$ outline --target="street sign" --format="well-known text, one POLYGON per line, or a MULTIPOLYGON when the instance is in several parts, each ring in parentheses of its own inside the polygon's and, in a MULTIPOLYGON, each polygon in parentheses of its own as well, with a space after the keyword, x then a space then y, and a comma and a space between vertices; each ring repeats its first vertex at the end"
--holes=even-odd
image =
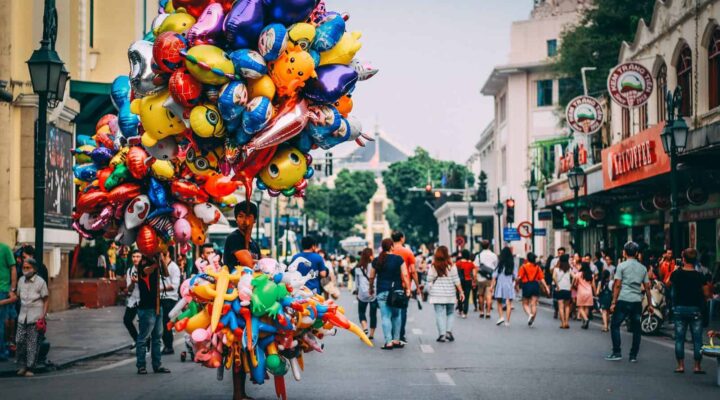
POLYGON ((541 237, 539 236, 547 236, 547 229, 543 228, 536 228, 534 231, 535 236, 541 237))
POLYGON ((455 243, 458 249, 461 249, 465 247, 466 241, 464 237, 462 236, 457 236, 455 240, 455 243))
POLYGON ((528 221, 523 221, 525 222, 522 222, 518 225, 517 230, 520 236, 524 238, 528 238, 532 236, 533 228, 532 224, 528 221))
POLYGON ((507 242, 516 241, 520 241, 521 239, 520 235, 517 229, 515 228, 509 227, 505 227, 503 230, 503 240, 507 242))
POLYGON ((542 211, 538 211, 537 216, 538 214, 538 220, 541 221, 551 221, 552 219, 552 211, 548 210, 544 210, 542 211))

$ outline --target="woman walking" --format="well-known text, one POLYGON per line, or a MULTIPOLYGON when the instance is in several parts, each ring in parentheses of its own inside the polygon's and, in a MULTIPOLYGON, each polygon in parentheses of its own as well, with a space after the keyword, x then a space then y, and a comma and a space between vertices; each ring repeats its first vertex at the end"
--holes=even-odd
POLYGON ((577 304, 579 317, 582 321, 582 329, 588 329, 589 325, 589 313, 594 304, 594 294, 596 290, 593 274, 589 262, 582 262, 581 264, 580 271, 575 275, 574 286, 577 292, 577 296, 576 300, 577 304))
POLYGON ((361 254, 360 260, 354 270, 354 281, 356 284, 356 288, 358 304, 358 314, 362 328, 366 335, 372 340, 377 326, 377 301, 375 296, 370 294, 370 286, 369 274, 371 269, 370 265, 373 259, 373 251, 369 248, 365 248, 361 254), (369 305, 370 321, 369 330, 368 332, 367 311, 369 305))
POLYGON ((404 294, 408 299, 410 295, 410 281, 407 267, 401 257, 390 253, 393 248, 393 239, 385 238, 381 244, 382 252, 372 263, 372 268, 369 275, 370 296, 375 293, 375 281, 377 277, 377 293, 376 297, 381 314, 383 333, 385 344, 381 349, 388 350, 395 348, 403 348, 404 346, 400 341, 401 315, 401 308, 394 306, 390 300, 404 294))
POLYGON ((466 301, 466 294, 461 286, 457 268, 451 264, 447 246, 439 246, 435 252, 433 262, 428 273, 429 297, 429 302, 434 305, 436 324, 439 336, 437 342, 454 341, 455 338, 452 333, 454 318, 454 310, 456 299, 456 293, 459 293, 460 302, 466 301))
POLYGON ((558 302, 559 318, 561 323, 560 328, 563 329, 569 329, 569 320, 572 301, 571 291, 572 285, 572 274, 569 262, 569 255, 565 254, 560 256, 558 264, 553 273, 553 279, 556 289, 555 294, 555 298, 558 302))
POLYGON ((17 363, 21 368, 17 371, 17 375, 31 378, 37 360, 39 347, 39 334, 45 333, 46 325, 45 319, 48 311, 48 300, 49 294, 46 282, 37 274, 38 264, 34 259, 30 258, 25 260, 22 266, 23 277, 18 280, 17 295, 21 303, 20 312, 18 318, 16 340, 16 351, 17 363))
POLYGON ((599 307, 601 312, 603 323, 603 327, 602 332, 609 332, 609 311, 612 300, 612 287, 611 272, 609 269, 605 268, 602 273, 599 283, 596 286, 596 294, 598 298, 599 307))
POLYGON ((509 247, 505 247, 501 251, 499 258, 498 266, 492 276, 492 280, 491 289, 497 302, 499 318, 496 322, 497 327, 504 323, 507 328, 510 324, 510 320, 512 308, 512 302, 516 295, 515 290, 515 282, 518 272, 515 268, 512 252, 509 247), (503 314, 503 301, 505 304, 505 317, 503 314))
POLYGON ((541 268, 536 262, 536 255, 531 252, 527 254, 527 261, 520 269, 518 275, 518 284, 522 290, 522 300, 523 308, 528 317, 528 326, 532 327, 537 314, 537 307, 541 289, 542 287, 545 293, 550 293, 546 284, 544 274, 541 268))

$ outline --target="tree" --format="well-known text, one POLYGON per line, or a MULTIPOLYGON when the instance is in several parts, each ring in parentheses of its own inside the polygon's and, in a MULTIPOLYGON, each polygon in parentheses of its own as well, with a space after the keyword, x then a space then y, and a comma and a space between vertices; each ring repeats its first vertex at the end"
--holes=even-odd
POLYGON ((581 67, 594 67, 598 69, 587 74, 588 91, 590 96, 597 96, 605 92, 608 71, 618 63, 618 51, 623 41, 633 41, 640 18, 649 23, 656 0, 595 0, 595 6, 587 11, 578 24, 564 31, 561 35, 561 46, 554 64, 555 73, 562 79, 559 103, 563 110, 570 99, 583 94, 581 67))
MULTIPOLYGON (((474 185, 474 178, 470 172, 465 166, 449 161, 442 161, 431 158, 427 151, 421 148, 417 148, 414 155, 404 161, 391 164, 387 170, 383 172, 383 181, 386 186, 388 197, 394 203, 394 211, 397 216, 397 225, 390 227, 402 230, 410 243, 417 245, 423 244, 430 245, 437 241, 438 229, 437 222, 433 214, 433 210, 425 203, 429 200, 424 192, 411 192, 407 189, 414 187, 421 188, 426 186, 429 173, 434 188, 439 189, 444 186, 446 188, 464 188, 466 180, 468 185, 474 185)), ((443 200, 460 200, 462 195, 454 195, 443 200)))
POLYGON ((362 222, 362 216, 371 198, 377 190, 374 173, 367 171, 354 171, 342 170, 337 176, 334 189, 324 185, 310 185, 307 190, 305 205, 305 210, 310 218, 314 219, 320 227, 327 228, 334 237, 341 239, 357 233, 356 226, 362 222))

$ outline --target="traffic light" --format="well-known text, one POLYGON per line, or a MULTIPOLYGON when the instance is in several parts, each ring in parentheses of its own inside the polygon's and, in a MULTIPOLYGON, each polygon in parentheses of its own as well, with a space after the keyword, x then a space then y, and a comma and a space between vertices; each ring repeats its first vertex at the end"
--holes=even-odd
POLYGON ((325 155, 325 176, 329 176, 333 175, 333 156, 332 152, 326 152, 325 155))
POLYGON ((427 194, 431 194, 432 192, 432 188, 433 190, 432 184, 428 183, 425 187, 425 191, 427 194))
POLYGON ((506 225, 510 225, 514 223, 514 216, 515 200, 511 198, 510 198, 505 201, 506 210, 506 225))

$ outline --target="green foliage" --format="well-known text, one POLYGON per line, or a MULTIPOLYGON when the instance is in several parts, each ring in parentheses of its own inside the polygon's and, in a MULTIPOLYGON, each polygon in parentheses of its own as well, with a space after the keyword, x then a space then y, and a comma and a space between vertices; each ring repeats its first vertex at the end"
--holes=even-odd
POLYGON ((597 0, 593 9, 589 9, 578 24, 564 31, 561 35, 561 46, 553 68, 557 75, 563 78, 563 89, 560 94, 560 106, 564 109, 569 100, 583 93, 581 67, 597 67, 596 71, 587 72, 588 91, 591 96, 598 96, 606 91, 607 72, 618 63, 618 54, 622 41, 633 41, 640 18, 649 23, 655 2, 654 0, 597 0))
POLYGON ((354 171, 342 170, 338 175, 335 181, 335 186, 332 190, 325 185, 313 185, 309 186, 306 193, 305 210, 310 218, 314 219, 321 228, 328 228, 333 236, 341 239, 356 233, 357 229, 355 227, 363 222, 362 216, 371 198, 377 190, 374 173, 366 171, 354 171))
MULTIPOLYGON (((469 185, 474 185, 474 176, 465 166, 449 161, 441 161, 432 158, 427 151, 421 148, 417 148, 414 155, 404 161, 394 163, 390 165, 388 170, 383 173, 383 181, 387 190, 388 198, 392 200, 394 204, 393 210, 397 217, 397 223, 390 226, 394 229, 401 229, 405 234, 409 243, 416 245, 424 244, 429 245, 437 241, 437 234, 438 228, 432 209, 424 203, 429 200, 425 192, 411 192, 407 189, 414 187, 423 188, 427 183, 428 171, 435 190, 441 188, 442 177, 446 176, 446 183, 445 188, 464 188, 466 179, 469 185)), ((458 201, 463 196, 451 196, 450 200, 458 201)))

